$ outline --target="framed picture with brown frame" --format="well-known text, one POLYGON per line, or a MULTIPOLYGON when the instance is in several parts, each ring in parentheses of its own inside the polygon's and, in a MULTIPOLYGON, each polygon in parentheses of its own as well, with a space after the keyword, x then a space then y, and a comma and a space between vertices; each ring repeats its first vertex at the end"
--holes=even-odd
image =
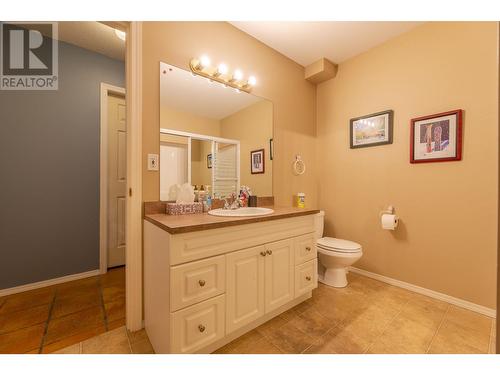
POLYGON ((207 157, 207 168, 210 169, 212 168, 212 154, 208 154, 207 157))
POLYGON ((250 159, 251 163, 251 174, 261 174, 265 173, 265 151, 264 149, 261 149, 257 150, 251 151, 250 159))
POLYGON ((393 140, 393 111, 390 110, 380 112, 351 119, 350 122, 350 149, 383 145, 388 144, 392 144, 393 140))
POLYGON ((459 161, 462 157, 462 123, 463 111, 459 109, 451 111, 415 118, 411 120, 410 139, 410 163, 416 163, 455 161, 459 161))

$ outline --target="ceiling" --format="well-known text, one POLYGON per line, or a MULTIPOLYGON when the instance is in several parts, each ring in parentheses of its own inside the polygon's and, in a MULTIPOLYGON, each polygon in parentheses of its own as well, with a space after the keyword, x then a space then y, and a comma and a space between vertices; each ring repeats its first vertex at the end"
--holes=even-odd
POLYGON ((342 22, 338 21, 324 22, 266 22, 255 21, 251 22, 229 22, 233 25, 301 65, 306 66, 324 57, 335 63, 340 63, 363 52, 368 50, 417 26, 423 22, 342 22))
POLYGON ((58 22, 58 39, 65 42, 96 52, 114 59, 124 61, 125 55, 125 42, 117 37, 113 28, 98 22, 58 22))
POLYGON ((161 77, 160 84, 160 105, 176 109, 183 112, 187 112, 202 117, 218 120, 222 119, 246 107, 263 99, 259 97, 243 92, 238 92, 234 89, 229 87, 225 87, 221 84, 193 74, 187 71, 165 63, 160 63, 160 73, 161 77))

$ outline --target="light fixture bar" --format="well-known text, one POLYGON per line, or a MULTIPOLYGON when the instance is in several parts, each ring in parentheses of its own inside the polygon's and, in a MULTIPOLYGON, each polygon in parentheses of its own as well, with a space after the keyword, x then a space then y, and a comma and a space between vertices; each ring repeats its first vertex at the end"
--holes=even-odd
MULTIPOLYGON (((193 58, 190 62, 190 68, 193 73, 199 75, 212 81, 218 82, 226 86, 231 87, 244 92, 250 93, 252 89, 254 83, 248 81, 234 80, 234 74, 227 74, 227 68, 223 63, 216 68, 215 69, 205 65, 206 64, 201 64, 200 59, 193 58)), ((253 82, 255 82, 255 78, 253 77, 253 82)))

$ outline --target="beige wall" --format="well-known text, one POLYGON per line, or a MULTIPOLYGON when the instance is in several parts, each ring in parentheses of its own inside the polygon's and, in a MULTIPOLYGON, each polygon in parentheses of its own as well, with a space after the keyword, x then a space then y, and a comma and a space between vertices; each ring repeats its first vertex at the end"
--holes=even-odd
POLYGON ((493 23, 428 23, 340 65, 336 78, 319 85, 317 95, 318 160, 321 177, 319 185, 319 203, 326 213, 326 234, 359 242, 365 249, 358 267, 486 306, 495 308, 496 265, 498 125, 497 24, 493 23), (464 133, 463 160, 458 162, 409 164, 410 118, 451 110, 464 109, 464 133), (388 109, 394 110, 394 143, 390 145, 351 150, 349 146, 349 118, 388 109), (402 223, 394 233, 380 229, 378 212, 389 204, 394 205, 402 223))
POLYGON ((191 149, 191 185, 197 185, 199 189, 203 185, 212 185, 212 169, 207 167, 207 156, 211 153, 212 143, 211 141, 197 140, 193 139, 191 149))
POLYGON ((273 128, 272 124, 273 112, 272 104, 270 101, 262 100, 221 120, 221 137, 240 140, 240 176, 241 184, 248 186, 252 189, 252 193, 259 196, 272 196, 272 185, 273 163, 270 159, 269 146, 269 141, 273 136, 273 128), (251 174, 250 159, 250 151, 265 148, 265 174, 251 174))
POLYGON ((215 62, 224 61, 232 68, 237 67, 248 73, 254 74, 258 80, 258 86, 253 90, 254 94, 271 100, 273 105, 275 152, 273 182, 274 194, 278 205, 291 205, 293 193, 304 191, 307 195, 308 204, 316 206, 316 160, 315 143, 316 89, 312 84, 304 80, 304 68, 229 24, 224 22, 144 22, 143 27, 143 193, 143 200, 148 201, 159 200, 159 172, 147 171, 147 153, 159 153, 159 122, 160 110, 158 62, 162 61, 188 70, 190 58, 206 53, 215 62), (301 176, 293 176, 291 165, 296 154, 301 154, 307 165, 307 173, 301 176))
POLYGON ((165 106, 160 106, 160 127, 172 130, 176 130, 205 135, 220 136, 220 121, 218 120, 195 115, 191 113, 181 111, 165 106))

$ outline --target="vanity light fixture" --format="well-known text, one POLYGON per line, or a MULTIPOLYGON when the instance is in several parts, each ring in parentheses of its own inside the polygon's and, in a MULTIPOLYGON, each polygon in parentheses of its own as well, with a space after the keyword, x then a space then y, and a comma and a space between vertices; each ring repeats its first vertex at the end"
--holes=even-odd
POLYGON ((222 63, 222 64, 219 65, 216 72, 214 74, 218 77, 222 75, 223 75, 227 74, 228 70, 228 69, 227 65, 226 65, 222 63))
POLYGON ((232 78, 230 79, 233 81, 241 81, 243 78, 243 72, 242 74, 241 70, 237 69, 233 74, 232 78))
POLYGON ((250 76, 248 80, 248 84, 252 86, 255 86, 257 82, 257 81, 255 77, 256 76, 250 76))
POLYGON ((249 93, 257 81, 254 76, 250 76, 248 80, 244 80, 244 76, 241 70, 237 69, 231 74, 226 64, 222 63, 215 68, 210 65, 210 59, 205 54, 199 58, 193 58, 190 62, 190 68, 193 74, 199 75, 213 81, 218 82, 227 87, 231 87, 238 91, 243 91, 249 93))

